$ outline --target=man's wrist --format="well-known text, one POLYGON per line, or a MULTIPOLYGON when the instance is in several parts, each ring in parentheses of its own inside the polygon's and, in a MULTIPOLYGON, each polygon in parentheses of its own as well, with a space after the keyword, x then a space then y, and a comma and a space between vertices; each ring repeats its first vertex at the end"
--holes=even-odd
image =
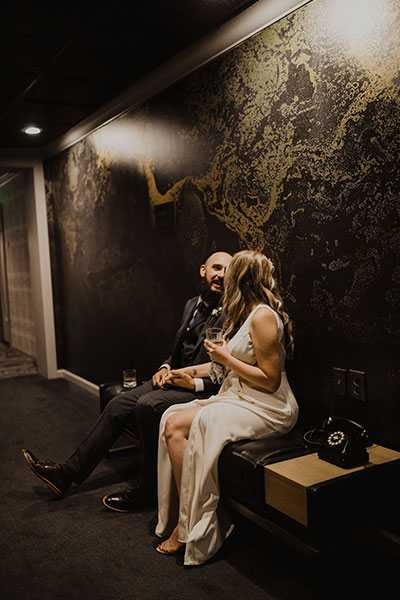
POLYGON ((196 392, 200 392, 204 391, 204 380, 201 378, 195 378, 197 377, 193 378, 194 383, 196 392))

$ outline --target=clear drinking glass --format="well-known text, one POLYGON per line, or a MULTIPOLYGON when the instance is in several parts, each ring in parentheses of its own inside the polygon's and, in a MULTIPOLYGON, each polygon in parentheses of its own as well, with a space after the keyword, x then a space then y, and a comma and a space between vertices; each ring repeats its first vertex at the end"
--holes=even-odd
POLYGON ((222 346, 223 344, 223 328, 213 327, 211 328, 206 329, 206 339, 207 339, 213 343, 218 346, 222 346))
POLYGON ((137 385, 137 379, 136 370, 134 369, 126 369, 124 370, 123 371, 123 387, 132 388, 136 387, 137 385))
MULTIPOLYGON (((210 375, 212 382, 221 385, 224 379, 225 373, 226 371, 224 366, 214 361, 211 361, 210 371, 210 375)), ((218 346, 222 346, 224 342, 223 335, 223 330, 224 329, 214 327, 206 329, 206 338, 213 343, 218 346)))

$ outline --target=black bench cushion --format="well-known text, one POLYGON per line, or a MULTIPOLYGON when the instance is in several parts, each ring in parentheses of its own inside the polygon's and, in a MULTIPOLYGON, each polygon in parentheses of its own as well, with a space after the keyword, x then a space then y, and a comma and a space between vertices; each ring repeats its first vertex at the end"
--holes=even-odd
POLYGON ((278 438, 265 437, 254 440, 244 440, 227 444, 224 448, 219 459, 219 477, 222 497, 228 496, 251 509, 257 511, 263 508, 265 504, 264 477, 264 466, 268 464, 314 452, 315 448, 307 448, 303 440, 304 428, 296 429, 278 438))

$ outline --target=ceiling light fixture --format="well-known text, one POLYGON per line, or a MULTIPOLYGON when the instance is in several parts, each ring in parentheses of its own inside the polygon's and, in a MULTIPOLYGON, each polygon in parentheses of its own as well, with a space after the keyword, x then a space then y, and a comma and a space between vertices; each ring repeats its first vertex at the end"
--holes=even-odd
POLYGON ((36 135, 42 132, 42 129, 38 127, 34 126, 28 126, 22 130, 23 132, 29 135, 36 135))

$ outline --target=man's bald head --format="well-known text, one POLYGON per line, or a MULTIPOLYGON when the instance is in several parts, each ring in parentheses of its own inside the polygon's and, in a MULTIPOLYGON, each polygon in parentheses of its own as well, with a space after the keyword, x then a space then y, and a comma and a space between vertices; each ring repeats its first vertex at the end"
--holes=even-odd
POLYGON ((214 253, 208 257, 204 264, 205 267, 212 263, 218 264, 225 265, 225 269, 229 264, 232 259, 232 255, 228 253, 224 252, 216 252, 214 253))
POLYGON ((215 252, 210 256, 200 268, 200 274, 203 279, 202 284, 202 290, 201 294, 204 299, 214 302, 219 300, 223 292, 223 281, 226 269, 233 257, 227 252, 215 252))

